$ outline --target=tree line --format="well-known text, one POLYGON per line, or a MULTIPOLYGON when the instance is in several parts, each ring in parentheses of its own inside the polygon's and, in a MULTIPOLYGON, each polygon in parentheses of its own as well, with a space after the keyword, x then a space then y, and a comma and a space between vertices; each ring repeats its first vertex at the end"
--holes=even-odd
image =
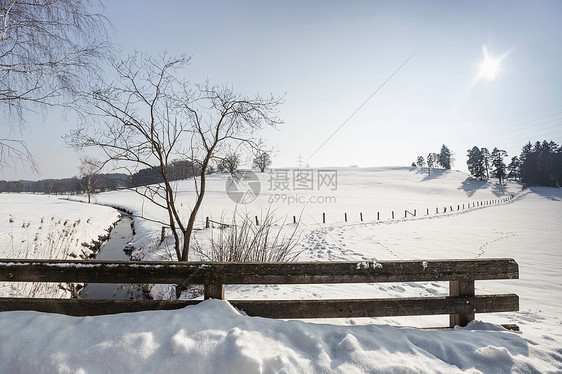
POLYGON ((431 152, 427 155, 427 160, 421 155, 417 157, 416 161, 413 162, 411 166, 416 167, 424 167, 427 165, 428 169, 428 173, 431 174, 431 169, 439 166, 445 169, 450 169, 454 161, 453 155, 449 148, 444 144, 443 144, 439 153, 435 153, 431 152))
POLYGON ((504 182, 506 178, 519 179, 528 186, 536 185, 541 186, 560 187, 562 178, 562 146, 558 146, 554 141, 547 142, 545 139, 542 143, 538 141, 533 144, 529 142, 523 147, 520 156, 513 156, 509 164, 505 164, 504 159, 508 156, 506 151, 494 147, 491 153, 486 147, 481 148, 475 146, 467 151, 467 163, 468 169, 471 175, 481 180, 491 178, 497 178, 500 184, 504 182))
MULTIPOLYGON (((157 170, 157 166, 140 170, 133 174, 115 173, 97 173, 95 171, 84 171, 80 177, 75 176, 71 178, 38 180, 39 181, 10 181, 0 180, 0 193, 5 192, 20 192, 54 194, 66 194, 71 193, 76 194, 100 192, 126 188, 131 188, 158 183, 162 182, 161 172, 157 170)), ((198 167, 187 160, 173 160, 168 167, 170 181, 182 180, 193 177, 199 172, 198 167)))
MULTIPOLYGON (((98 173, 99 167, 96 161, 88 158, 83 158, 79 176, 59 179, 49 179, 34 181, 21 180, 17 181, 0 180, 0 193, 7 192, 18 193, 22 192, 27 193, 63 194, 88 194, 113 190, 139 187, 165 182, 159 165, 145 168, 133 173, 98 173)), ((199 175, 201 166, 188 160, 173 160, 167 167, 167 179, 171 181, 184 180, 199 175)), ((210 165, 207 171, 208 175, 217 172, 235 172, 239 168, 242 155, 233 151, 217 162, 216 166, 210 165)), ((260 151, 253 157, 252 166, 263 172, 273 164, 269 153, 264 151, 260 151)))
POLYGON ((560 187, 562 183, 562 145, 558 146, 554 141, 547 142, 545 139, 542 143, 538 141, 532 145, 529 141, 522 149, 519 161, 519 174, 522 181, 529 186, 533 185, 555 187, 560 187))

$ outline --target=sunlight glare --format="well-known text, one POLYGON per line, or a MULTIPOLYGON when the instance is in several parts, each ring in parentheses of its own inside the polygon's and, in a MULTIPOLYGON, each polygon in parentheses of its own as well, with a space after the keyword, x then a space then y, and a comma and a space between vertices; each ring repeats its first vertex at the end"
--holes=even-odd
POLYGON ((500 63, 501 59, 497 58, 497 59, 492 57, 488 55, 487 50, 485 45, 483 48, 484 60, 480 66, 480 76, 492 80, 496 77, 500 69, 500 63))

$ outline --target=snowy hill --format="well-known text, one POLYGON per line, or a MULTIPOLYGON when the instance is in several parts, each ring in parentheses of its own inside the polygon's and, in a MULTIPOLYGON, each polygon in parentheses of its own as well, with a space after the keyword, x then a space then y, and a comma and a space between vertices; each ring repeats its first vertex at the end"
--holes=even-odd
MULTIPOLYGON (((424 372, 507 373, 562 372, 562 309, 560 305, 562 262, 562 189, 532 188, 522 190, 516 182, 500 188, 494 181, 474 181, 461 172, 434 170, 432 174, 413 168, 383 168, 361 169, 337 169, 337 189, 282 191, 308 198, 316 196, 336 196, 335 203, 272 204, 280 215, 298 215, 303 211, 301 225, 301 260, 328 260, 467 258, 513 257, 520 265, 520 280, 476 281, 476 293, 517 293, 520 297, 520 312, 476 315, 477 321, 464 328, 433 330, 418 327, 447 325, 447 317, 362 318, 312 321, 278 321, 245 316, 224 302, 211 300, 177 311, 162 311, 99 317, 77 318, 30 312, 0 313, 0 372, 36 372, 40 373, 179 372, 189 368, 198 373, 232 372, 245 373, 365 373, 424 372), (514 194, 514 198, 506 203, 465 209, 470 202, 496 199, 514 194), (522 332, 508 332, 499 327, 498 323, 518 323, 522 332), (402 218, 405 209, 418 212, 416 217, 402 218), (441 208, 452 206, 454 211, 443 214, 441 208), (327 223, 321 223, 322 213, 327 213, 327 223), (391 210, 402 213, 391 219, 391 210), (349 214, 348 222, 344 222, 343 212, 349 214)), ((343 285, 227 286, 226 299, 397 297, 443 295, 448 293, 447 283, 420 283, 343 285)), ((202 228, 205 216, 219 217, 236 207, 225 192, 226 175, 213 175, 198 224, 202 228)), ((96 195, 99 203, 120 205, 152 219, 165 219, 164 211, 153 208, 129 190, 96 195)), ((161 224, 138 219, 136 243, 143 252, 154 251, 161 224)), ((268 189, 272 175, 259 173, 262 190, 256 200, 244 208, 253 214, 269 207, 268 199, 280 192, 268 189)), ((192 181, 178 182, 179 196, 187 208, 193 197, 192 181)), ((97 206, 81 204, 81 214, 100 216, 97 206)), ((10 214, 8 195, 0 195, 4 212, 10 214)), ((211 229, 197 231, 197 238, 203 242, 211 229)), ((70 213, 76 203, 59 201, 70 213)), ((4 221, 2 229, 9 234, 10 225, 4 221)))

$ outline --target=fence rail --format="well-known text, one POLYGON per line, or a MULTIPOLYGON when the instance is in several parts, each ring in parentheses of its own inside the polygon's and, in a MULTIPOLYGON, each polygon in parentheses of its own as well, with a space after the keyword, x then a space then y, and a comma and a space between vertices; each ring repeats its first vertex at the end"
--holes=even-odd
MULTIPOLYGON (((474 295, 474 280, 509 279, 518 279, 518 264, 512 259, 431 260, 364 262, 255 263, 148 262, 130 262, 55 260, 22 260, 2 259, 0 263, 0 281, 27 282, 127 283, 203 284, 205 288, 205 298, 225 299, 225 284, 297 284, 449 281, 450 295, 438 297, 335 300, 229 300, 232 305, 245 311, 248 315, 275 318, 316 318, 371 317, 450 314, 450 326, 465 325, 474 319, 474 313, 516 311, 520 308, 518 296, 514 294, 474 295)), ((160 300, 104 300, 0 298, 0 311, 19 310, 33 310, 81 316, 161 309, 174 309, 196 304, 201 301, 191 300, 168 301, 160 300)))

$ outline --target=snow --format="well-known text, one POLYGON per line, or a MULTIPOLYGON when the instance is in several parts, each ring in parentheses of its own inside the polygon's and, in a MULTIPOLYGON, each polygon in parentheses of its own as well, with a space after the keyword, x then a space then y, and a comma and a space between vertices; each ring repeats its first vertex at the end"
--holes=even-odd
MULTIPOLYGON (((288 215, 292 231, 292 216, 302 214, 300 261, 357 261, 358 266, 378 266, 382 260, 426 260, 448 258, 514 258, 520 266, 520 280, 476 281, 476 293, 517 293, 520 298, 520 312, 476 314, 477 321, 464 328, 429 330, 428 326, 448 326, 448 316, 442 316, 285 321, 246 316, 225 301, 211 300, 179 310, 78 318, 32 312, 0 312, 0 372, 75 373, 143 372, 320 373, 415 373, 419 372, 442 373, 531 373, 562 372, 561 272, 562 268, 562 190, 536 187, 521 190, 520 185, 512 182, 501 188, 493 182, 468 180, 466 174, 453 171, 436 171, 430 176, 416 168, 339 169, 337 190, 297 192, 307 198, 315 194, 334 195, 337 202, 330 204, 273 204, 279 216, 288 215), (455 211, 457 205, 512 196, 509 202, 455 211), (522 332, 504 330, 499 323, 517 323, 522 332), (418 211, 416 217, 402 218, 405 209, 418 211), (453 212, 435 214, 435 208, 454 207, 453 212), (327 223, 321 224, 322 213, 326 213, 327 223), (389 217, 392 210, 397 213, 394 220, 389 217), (344 213, 348 213, 349 222, 344 222, 344 213), (358 220, 361 211, 365 221, 358 220)), ((442 281, 339 285, 228 285, 226 299, 283 299, 441 296, 448 294, 448 285, 442 281)), ((6 218, 1 224, 3 239, 24 221, 35 227, 40 217, 51 217, 56 206, 61 209, 56 218, 85 221, 86 216, 99 223, 97 235, 102 234, 115 218, 106 207, 75 203, 45 196, 0 195, 0 206, 6 218), (19 208, 19 202, 27 200, 34 208, 19 208), (8 224, 10 215, 19 220, 17 224, 8 224)), ((137 255, 147 260, 173 256, 164 246, 158 246, 161 226, 153 220, 165 220, 165 214, 128 190, 97 195, 98 203, 121 206, 152 221, 135 218, 136 236, 133 241, 137 255)), ((198 221, 197 242, 203 245, 212 229, 203 229, 205 217, 229 217, 235 207, 224 191, 225 175, 210 177, 208 194, 198 221)), ((256 201, 244 207, 251 215, 269 208, 268 200, 277 191, 267 191, 268 174, 259 174, 262 181, 262 192, 256 201)), ((186 211, 193 197, 192 181, 178 182, 178 196, 186 211)), ((421 271, 431 264, 422 262, 421 271)))
POLYGON ((542 350, 523 338, 521 334, 502 330, 498 326, 481 322, 474 322, 467 327, 450 330, 425 330, 384 325, 346 326, 307 323, 299 321, 280 321, 245 316, 223 301, 209 300, 198 305, 175 311, 163 311, 81 318, 54 316, 32 312, 8 312, 0 320, 0 333, 3 343, 0 352, 0 368, 1 372, 68 373, 172 373, 185 371, 197 373, 313 373, 328 372, 341 373, 448 372, 537 372, 556 371, 561 367, 555 362, 543 361, 542 350))
MULTIPOLYGON (((72 202, 51 196, 28 194, 0 194, 0 258, 38 259, 43 258, 72 259, 90 255, 89 245, 107 235, 110 228, 121 217, 115 209, 103 206, 78 202, 72 202)), ((34 285, 27 283, 12 283, 0 282, 0 296, 17 296, 26 295, 40 297, 68 297, 69 293, 52 284, 34 285)))

